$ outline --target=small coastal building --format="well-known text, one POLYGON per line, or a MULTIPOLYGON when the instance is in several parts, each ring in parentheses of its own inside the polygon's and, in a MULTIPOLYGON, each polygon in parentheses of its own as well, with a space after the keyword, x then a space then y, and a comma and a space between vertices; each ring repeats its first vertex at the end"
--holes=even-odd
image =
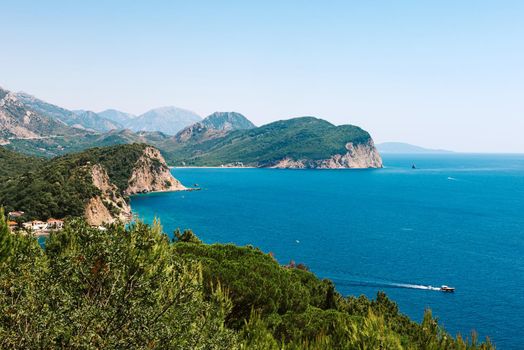
POLYGON ((22 211, 13 211, 8 213, 8 217, 11 219, 15 219, 20 217, 24 215, 26 213, 22 211))
POLYGON ((35 231, 37 231, 46 230, 48 226, 46 222, 41 221, 37 220, 33 220, 33 221, 23 223, 22 225, 24 229, 35 231))
POLYGON ((63 220, 55 219, 51 218, 47 220, 47 228, 49 229, 56 230, 60 230, 63 228, 64 222, 63 220))
POLYGON ((37 220, 33 220, 35 221, 32 221, 32 229, 36 231, 38 231, 47 229, 47 223, 42 221, 37 220))

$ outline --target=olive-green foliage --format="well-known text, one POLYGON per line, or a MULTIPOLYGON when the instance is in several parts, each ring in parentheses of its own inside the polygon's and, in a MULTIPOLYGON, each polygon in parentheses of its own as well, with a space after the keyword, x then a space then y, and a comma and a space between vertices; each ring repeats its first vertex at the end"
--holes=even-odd
POLYGON ((315 160, 328 158, 335 154, 343 154, 347 152, 345 145, 349 142, 360 144, 368 142, 371 138, 367 132, 358 127, 351 125, 336 126, 326 121, 311 117, 303 117, 271 123, 257 128, 246 130, 236 130, 223 137, 199 143, 170 144, 169 142, 159 145, 164 152, 168 162, 177 165, 205 165, 210 166, 238 162, 242 162, 246 165, 265 166, 287 157, 297 160, 302 159, 315 160))
POLYGON ((186 242, 199 244, 203 242, 194 234, 192 230, 187 229, 182 232, 178 228, 174 233, 174 238, 175 238, 177 242, 186 242))
POLYGON ((174 246, 175 251, 185 258, 202 264, 206 293, 211 293, 215 284, 220 283, 228 292, 234 307, 227 318, 227 326, 240 331, 244 349, 442 349, 491 349, 490 343, 480 344, 463 342, 461 338, 455 340, 444 331, 427 312, 423 324, 417 324, 399 312, 398 306, 383 293, 378 293, 376 300, 370 300, 364 296, 344 298, 335 291, 333 283, 328 280, 320 280, 311 273, 300 269, 280 266, 271 256, 251 247, 239 247, 229 244, 225 245, 219 244, 208 245, 179 241, 174 246))
POLYGON ((14 250, 10 253, 9 260, 0 264, 0 349, 49 349, 53 348, 104 349, 236 349, 237 337, 233 331, 224 327, 224 318, 232 305, 221 289, 217 288, 204 300, 200 264, 189 264, 175 255, 167 237, 162 234, 159 226, 149 227, 139 223, 126 230, 121 226, 110 227, 106 232, 91 228, 80 221, 73 221, 63 231, 52 234, 46 244, 46 249, 42 249, 34 237, 13 235, 14 250))
POLYGON ((1 178, 12 176, 26 172, 39 167, 44 163, 44 160, 40 158, 32 157, 17 153, 0 146, 0 181, 5 181, 1 178))
POLYGON ((208 292, 212 285, 219 282, 230 290, 234 308, 228 318, 228 325, 239 330, 254 308, 264 317, 275 317, 275 323, 281 323, 280 316, 291 310, 295 312, 304 312, 311 305, 322 308, 325 304, 334 304, 335 300, 326 300, 330 297, 334 298, 333 294, 328 292, 334 287, 330 282, 317 280, 312 274, 300 270, 283 268, 270 256, 262 253, 256 249, 248 247, 239 247, 232 245, 205 245, 181 242, 175 245, 175 250, 185 258, 201 262, 204 266, 204 278, 207 282, 208 292))
POLYGON ((4 208, 0 206, 0 265, 4 261, 8 259, 11 254, 12 244, 12 235, 10 232, 4 212, 4 208))
POLYGON ((83 134, 58 136, 52 138, 32 139, 13 139, 5 147, 17 152, 34 156, 50 158, 58 156, 82 151, 90 148, 111 146, 124 144, 143 143, 154 145, 162 140, 162 133, 159 138, 156 133, 146 133, 136 134, 128 130, 119 130, 101 134, 91 133, 87 132, 83 134))
POLYGON ((4 205, 7 210, 24 210, 29 218, 45 219, 51 217, 62 218, 68 216, 82 216, 87 201, 99 192, 92 183, 91 170, 92 165, 99 164, 103 166, 111 180, 122 192, 127 186, 127 182, 131 175, 133 167, 141 155, 146 145, 142 144, 133 144, 91 149, 80 153, 58 157, 44 162, 39 160, 29 171, 26 167, 21 167, 19 172, 15 173, 10 177, 2 179, 3 183, 0 189, 0 205, 4 205))

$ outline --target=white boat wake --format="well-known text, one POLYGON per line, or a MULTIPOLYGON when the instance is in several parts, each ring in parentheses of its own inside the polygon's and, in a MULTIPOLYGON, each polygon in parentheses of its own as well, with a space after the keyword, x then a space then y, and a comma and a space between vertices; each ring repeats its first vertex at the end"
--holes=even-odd
POLYGON ((335 284, 338 284, 350 286, 376 287, 381 288, 396 288, 413 289, 424 290, 437 291, 441 291, 441 287, 436 287, 429 285, 412 284, 404 283, 369 281, 355 281, 349 280, 343 281, 334 279, 335 284))
POLYGON ((411 284, 407 284, 391 283, 392 286, 400 288, 415 289, 429 290, 440 291, 440 288, 438 287, 434 287, 430 285, 423 285, 411 284))

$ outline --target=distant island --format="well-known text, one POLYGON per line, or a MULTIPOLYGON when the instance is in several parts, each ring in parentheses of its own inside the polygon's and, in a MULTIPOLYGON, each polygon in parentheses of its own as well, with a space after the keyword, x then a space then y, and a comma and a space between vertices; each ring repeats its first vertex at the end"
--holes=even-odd
POLYGON ((406 143, 398 142, 386 142, 375 145, 381 153, 389 153, 408 154, 412 154, 416 153, 421 154, 440 154, 453 153, 453 151, 438 149, 433 149, 425 148, 418 146, 406 143))

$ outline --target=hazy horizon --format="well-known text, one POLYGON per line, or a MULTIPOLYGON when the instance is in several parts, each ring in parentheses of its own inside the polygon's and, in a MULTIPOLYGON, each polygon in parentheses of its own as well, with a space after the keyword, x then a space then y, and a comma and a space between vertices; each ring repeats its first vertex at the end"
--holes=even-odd
POLYGON ((3 53, 0 57, 0 86, 13 91, 23 91, 54 104, 70 109, 106 110, 115 109, 138 115, 155 107, 174 106, 193 111, 204 117, 215 111, 238 111, 258 125, 277 120, 309 115, 325 119, 335 124, 355 124, 370 132, 376 143, 392 141, 462 152, 524 152, 524 64, 524 3, 517 1, 442 1, 437 3, 397 2, 298 1, 249 3, 238 1, 214 1, 134 3, 123 1, 82 3, 62 1, 21 1, 2 4, 0 19, 4 26, 3 53))

